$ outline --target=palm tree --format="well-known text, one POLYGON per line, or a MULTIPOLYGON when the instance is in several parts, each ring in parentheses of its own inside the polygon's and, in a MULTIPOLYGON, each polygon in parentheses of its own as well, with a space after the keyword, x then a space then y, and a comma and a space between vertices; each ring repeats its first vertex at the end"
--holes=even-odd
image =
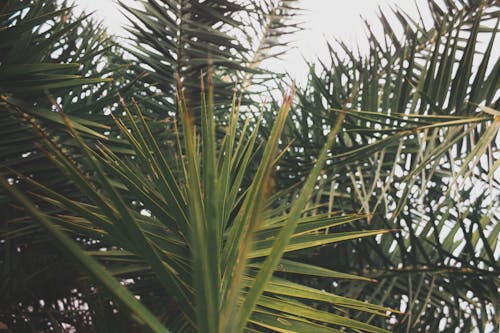
POLYGON ((498 19, 494 1, 444 1, 445 8, 429 0, 434 22, 429 28, 399 10, 394 12, 404 31, 404 39, 398 39, 390 20, 382 13, 383 40, 370 33, 370 55, 356 55, 340 42, 343 55, 331 45, 331 63, 321 62, 319 71, 311 68, 309 84, 297 92, 297 105, 288 93, 279 107, 256 114, 251 98, 241 101, 234 96, 231 82, 238 78, 240 90, 252 83, 265 89, 266 79, 276 77, 258 68, 261 60, 280 51, 279 37, 295 31, 293 1, 263 1, 261 6, 245 1, 148 0, 136 8, 124 7, 131 17, 133 67, 115 71, 119 84, 101 84, 113 62, 125 63, 111 51, 112 42, 81 27, 84 18, 73 19, 66 10, 39 1, 7 2, 2 8, 2 55, 0 74, 2 101, 2 136, 24 144, 2 150, 3 202, 10 211, 1 238, 3 279, 2 294, 9 296, 1 311, 14 311, 0 320, 19 330, 75 328, 82 331, 225 332, 337 332, 341 331, 388 332, 469 331, 475 326, 483 333, 498 326, 498 203, 499 183, 494 177, 498 120, 498 62, 491 65, 498 19), (94 78, 73 77, 77 52, 94 78), (24 153, 28 151, 47 162, 41 170, 24 153), (78 46, 100 40, 102 47, 96 52, 78 46), (31 53, 18 53, 33 39, 38 47, 31 53), (36 253, 58 264, 46 270, 36 253), (16 282, 31 274, 30 292, 16 282), (103 72, 95 71, 96 57, 108 63, 103 72), (22 261, 29 259, 34 275, 22 270, 22 261), (119 106, 114 104, 118 87, 123 98, 119 106), (105 108, 114 109, 113 116, 100 115, 105 108), (43 43, 46 25, 52 35, 43 43), (78 97, 88 99, 83 108, 78 97), (128 92, 136 97, 129 104, 128 92), (25 38, 14 38, 22 30, 25 38), (256 27, 250 32, 239 27, 256 27))
POLYGON ((368 276, 378 280, 378 284, 343 281, 333 289, 326 280, 317 283, 345 296, 363 299, 406 311, 404 316, 384 323, 385 319, 360 314, 355 317, 400 332, 466 332, 476 329, 481 332, 494 332, 499 326, 498 289, 500 282, 498 239, 499 231, 498 120, 500 105, 498 94, 499 61, 495 54, 498 15, 494 1, 429 1, 433 22, 425 27, 423 17, 413 18, 395 8, 392 18, 383 12, 379 13, 385 35, 375 36, 368 25, 370 48, 368 56, 357 55, 344 44, 329 44, 331 59, 322 59, 317 67, 311 67, 308 85, 300 90, 298 106, 292 111, 294 121, 285 132, 292 147, 282 160, 277 182, 285 188, 303 178, 315 163, 313 157, 326 139, 324 131, 345 114, 344 131, 338 138, 336 152, 327 161, 322 187, 317 193, 317 203, 327 203, 329 210, 370 214, 367 222, 344 225, 345 231, 385 228, 395 231, 373 239, 344 243, 324 248, 312 262, 324 264, 329 268, 368 276), (404 31, 403 38, 398 38, 396 31, 404 31))
MULTIPOLYGON (((120 56, 120 52, 106 35, 104 28, 90 19, 88 15, 74 16, 69 5, 43 1, 23 1, 0 1, 0 142, 0 171, 3 177, 15 182, 17 172, 27 175, 66 195, 72 195, 73 187, 43 153, 38 135, 33 132, 32 126, 41 126, 77 159, 70 136, 66 134, 64 122, 54 111, 54 103, 58 104, 75 124, 79 132, 88 140, 103 139, 112 121, 103 112, 116 102, 117 83, 121 85, 121 93, 126 97, 128 86, 120 83, 120 73, 125 71, 126 65, 120 56), (114 72, 115 82, 110 80, 114 72)), ((54 245, 52 241, 30 217, 12 207, 12 201, 2 189, 0 195, 1 222, 0 253, 1 271, 0 276, 1 284, 0 321, 11 323, 13 319, 18 325, 13 327, 16 331, 40 328, 52 321, 61 323, 72 316, 63 311, 56 311, 58 303, 71 308, 71 290, 80 283, 76 280, 78 272, 54 245), (29 319, 27 324, 23 318, 29 319)))
MULTIPOLYGON (((42 155, 50 162, 47 175, 32 169, 22 150, 9 149, 3 159, 5 204, 11 208, 3 234, 4 295, 8 296, 2 319, 15 330, 65 329, 69 326, 79 330, 122 331, 133 321, 135 329, 157 331, 236 331, 293 328, 297 330, 334 330, 335 325, 379 333, 384 330, 339 315, 344 307, 386 316, 390 309, 322 292, 291 281, 285 274, 310 275, 359 279, 364 278, 319 268, 296 260, 296 255, 283 261, 282 254, 322 244, 375 235, 385 231, 320 234, 321 230, 362 218, 359 214, 302 216, 321 168, 321 162, 313 171, 297 200, 283 202, 280 193, 271 194, 270 182, 278 154, 278 142, 292 98, 287 97, 265 147, 258 136, 260 123, 249 120, 242 126, 235 98, 224 140, 215 140, 214 97, 213 79, 209 78, 208 104, 201 99, 201 138, 195 134, 193 106, 187 107, 189 90, 179 90, 183 95, 176 110, 182 122, 174 131, 166 125, 161 131, 171 131, 166 138, 177 137, 173 157, 164 150, 171 151, 171 145, 153 131, 163 123, 144 118, 139 110, 133 113, 126 110, 126 117, 104 117, 91 111, 87 117, 81 116, 86 110, 107 108, 115 93, 113 86, 97 90, 85 85, 107 81, 101 78, 82 78, 59 73, 81 65, 67 64, 76 53, 57 40, 61 35, 68 38, 67 44, 77 46, 103 37, 80 33, 82 17, 72 24, 68 9, 27 1, 14 8, 8 2, 3 8, 6 20, 2 31, 10 42, 6 49, 11 55, 18 49, 14 32, 24 28, 28 39, 46 37, 45 26, 52 27, 44 45, 53 47, 30 62, 18 57, 19 67, 2 60, 4 115, 24 131, 18 135, 28 142, 38 141, 29 153, 42 155), (15 288, 17 280, 26 277, 21 260, 34 260, 30 282, 15 288), (21 96, 11 78, 15 74, 23 83, 35 79, 29 94, 21 96), (312 306, 316 301, 336 304, 339 313, 318 312, 312 306), (43 58, 56 53, 59 47, 63 52, 59 59, 43 58), (85 108, 74 105, 88 95, 89 99, 85 108), (79 263, 76 267, 62 257, 68 255, 79 263), (71 97, 65 104, 59 97, 66 93, 71 97), (287 273, 275 277, 276 266, 287 273), (65 86, 76 87, 70 91, 56 90, 65 86), (119 317, 122 325, 108 325, 119 317), (38 266, 39 256, 32 253, 39 253, 45 260, 38 266), (60 243, 59 248, 51 246, 54 239, 60 243), (19 253, 12 262, 12 249, 19 253), (45 267, 47 260, 58 267, 45 267), (14 103, 18 95, 25 103, 14 103), (37 108, 30 115, 24 114, 31 108, 37 108), (42 294, 38 288, 49 286, 42 294), (19 166, 10 161, 13 155, 19 166), (23 211, 14 203, 22 203, 23 211)), ((263 59, 273 38, 264 35, 251 65, 263 59)), ((280 20, 270 19, 265 34, 281 30, 280 20)), ((96 62, 95 56, 107 49, 83 55, 89 63, 96 62)), ((340 123, 319 158, 324 160, 340 123)), ((215 62, 213 72, 220 77, 219 63, 215 62)), ((272 16, 280 11, 274 7, 272 16)))
MULTIPOLYGON (((234 88, 243 91, 253 82, 253 89, 266 88, 265 83, 275 78, 276 74, 259 67, 260 62, 271 57, 277 57, 288 49, 285 38, 301 28, 296 16, 300 13, 300 9, 295 7, 296 0, 273 0, 257 1, 235 0, 187 1, 141 0, 134 6, 121 5, 130 22, 130 26, 125 28, 130 34, 128 51, 135 60, 132 67, 133 77, 144 75, 139 81, 145 88, 136 94, 136 100, 146 107, 145 111, 158 118, 175 118, 178 113, 176 94, 179 77, 182 83, 183 92, 188 108, 193 110, 195 117, 199 118, 201 107, 199 100, 200 88, 200 73, 207 74, 209 69, 215 72, 212 77, 214 88, 214 104, 222 108, 215 110, 222 113, 219 117, 223 117, 230 105, 234 88)), ((242 97, 246 100, 250 97, 248 92, 242 97)))

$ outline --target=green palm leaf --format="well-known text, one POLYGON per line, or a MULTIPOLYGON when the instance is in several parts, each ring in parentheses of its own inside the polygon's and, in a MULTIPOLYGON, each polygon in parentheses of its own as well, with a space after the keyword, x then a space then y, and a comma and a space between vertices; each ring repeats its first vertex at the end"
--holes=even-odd
MULTIPOLYGON (((366 58, 354 55, 345 45, 340 45, 346 56, 330 44, 331 64, 321 61, 319 69, 311 68, 309 85, 299 95, 300 107, 292 111, 297 120, 289 127, 289 136, 296 141, 280 164, 281 176, 279 183, 285 186, 303 177, 312 167, 310 156, 318 153, 317 145, 328 140, 322 130, 333 125, 340 115, 347 114, 344 122, 346 130, 337 145, 337 151, 328 162, 323 188, 318 190, 319 203, 347 213, 367 213, 372 228, 401 229, 381 236, 378 240, 338 245, 324 251, 318 261, 327 261, 335 252, 335 259, 328 268, 350 267, 350 271, 370 276, 380 281, 380 286, 367 284, 362 288, 351 282, 342 283, 349 297, 367 297, 372 301, 403 309, 408 313, 395 324, 386 322, 385 326, 397 332, 428 331, 432 326, 445 331, 474 324, 484 331, 498 325, 498 315, 496 289, 499 283, 497 235, 498 215, 497 193, 500 187, 494 175, 498 130, 495 114, 482 111, 498 108, 498 61, 492 57, 498 25, 498 14, 492 1, 444 1, 446 8, 431 0, 430 11, 434 17, 432 26, 426 28, 419 23, 426 21, 394 10, 399 27, 384 13, 380 14, 385 34, 381 39, 369 30, 370 52, 366 58), (396 30, 403 28, 404 38, 398 38, 396 30), (393 301, 387 304, 389 294, 393 301)), ((354 231, 365 225, 349 224, 344 229, 354 231)), ((382 319, 358 316, 382 325, 382 319)))
MULTIPOLYGON (((129 288, 145 302, 153 290, 160 290, 170 302, 169 309, 180 313, 189 330, 195 329, 203 332, 243 331, 255 325, 268 327, 260 313, 261 306, 275 312, 280 302, 280 289, 272 288, 273 274, 280 262, 303 274, 305 266, 322 276, 354 277, 280 259, 286 251, 294 251, 323 244, 379 234, 384 231, 318 234, 318 230, 326 230, 331 226, 344 224, 363 217, 335 215, 328 218, 322 215, 301 218, 330 146, 326 145, 305 189, 292 206, 291 212, 272 210, 273 219, 268 221, 266 211, 272 207, 263 204, 263 198, 269 198, 270 189, 268 184, 277 154, 278 140, 291 100, 289 96, 263 152, 261 164, 248 188, 239 192, 231 199, 227 195, 240 170, 246 170, 250 160, 244 157, 257 148, 251 134, 245 151, 238 148, 245 145, 230 137, 236 133, 231 127, 221 146, 215 146, 213 113, 204 102, 201 134, 195 132, 190 111, 181 108, 183 135, 179 137, 178 162, 171 160, 158 148, 159 144, 151 134, 149 124, 139 111, 133 115, 126 107, 126 118, 115 120, 132 147, 136 146, 137 155, 119 160, 103 143, 93 149, 81 139, 68 117, 63 116, 69 131, 86 156, 81 163, 90 163, 96 175, 90 178, 46 136, 45 143, 48 156, 82 193, 81 201, 75 201, 35 181, 29 181, 38 197, 57 209, 55 215, 43 215, 18 192, 13 192, 34 216, 53 232, 57 237, 111 295, 115 295, 126 310, 133 312, 137 321, 157 330, 151 316, 164 317, 165 308, 151 308, 146 312, 127 300, 123 293, 114 287, 120 275, 133 281, 129 288), (85 252, 66 236, 65 232, 100 238, 118 249, 99 252, 85 252), (141 201, 141 209, 150 212, 146 216, 130 206, 132 198, 141 201), (218 209, 225 195, 230 215, 218 209), (155 281, 147 287, 140 282, 145 278, 155 281), (261 296, 263 292, 277 294, 271 299, 261 296), (261 245, 258 236, 264 232, 268 234, 261 245), (105 273, 95 260, 99 260, 108 269, 105 273), (179 164, 184 172, 173 177, 179 164), (128 268, 117 266, 120 262, 128 262, 128 268), (117 276, 115 282, 109 281, 111 274, 117 276), (176 216, 178 209, 185 213, 176 216), (170 217, 163 222, 161 216, 170 217), (158 180, 150 183, 149 178, 158 180)), ((301 324, 296 327, 321 327, 325 330, 334 331, 330 324, 377 332, 382 330, 333 313, 323 312, 297 302, 301 299, 315 299, 314 293, 323 293, 323 301, 343 300, 337 305, 381 315, 390 310, 326 293, 305 287, 300 294, 287 296, 298 299, 288 304, 286 314, 279 312, 279 316, 295 316, 301 324), (312 324, 311 320, 324 322, 312 324)), ((179 317, 164 321, 165 327, 173 330, 179 317)), ((331 144, 341 128, 341 121, 330 137, 331 144)))

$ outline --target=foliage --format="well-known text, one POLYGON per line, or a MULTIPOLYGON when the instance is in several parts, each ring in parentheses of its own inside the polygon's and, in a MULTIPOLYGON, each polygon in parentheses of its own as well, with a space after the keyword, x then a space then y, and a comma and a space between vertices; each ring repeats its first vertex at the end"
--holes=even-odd
MULTIPOLYGON (((385 35, 379 38, 369 31, 370 52, 367 57, 356 55, 344 44, 330 45, 330 64, 323 59, 318 70, 312 66, 308 85, 299 93, 299 105, 291 114, 296 119, 285 132, 293 145, 280 164, 279 183, 285 187, 303 178, 315 161, 311 158, 326 139, 325 128, 329 128, 341 114, 346 113, 345 132, 339 139, 336 152, 328 161, 322 188, 317 194, 317 202, 328 204, 330 209, 347 213, 367 213, 371 228, 400 229, 375 239, 341 244, 324 250, 313 262, 328 263, 329 268, 367 275, 378 280, 378 285, 344 281, 335 290, 346 296, 365 299, 407 311, 405 317, 386 326, 397 332, 454 331, 459 326, 464 332, 476 327, 482 332, 498 327, 499 254, 498 250, 499 218, 498 138, 499 114, 498 86, 499 60, 494 57, 498 16, 494 1, 474 1, 459 3, 446 0, 446 8, 430 1, 433 22, 426 28, 421 24, 425 18, 414 19, 398 10, 394 10, 394 18, 400 27, 390 23, 395 21, 379 12, 385 35), (397 38, 397 30, 405 32, 402 40, 397 38)), ((345 225, 346 232, 366 227, 362 224, 345 225)), ((379 319, 361 315, 357 318, 383 325, 379 319)))
MULTIPOLYGON (((106 35, 105 30, 86 15, 77 17, 71 14, 71 8, 64 3, 59 6, 55 2, 39 1, 2 1, 0 7, 0 160, 2 177, 13 179, 16 173, 22 173, 47 185, 61 193, 72 195, 74 189, 44 154, 39 145, 39 137, 33 131, 32 126, 41 126, 78 160, 78 153, 71 147, 75 144, 65 130, 64 122, 55 112, 54 102, 64 110, 79 132, 87 139, 104 139, 112 120, 104 114, 106 109, 111 109, 116 101, 117 84, 123 86, 122 93, 126 95, 127 87, 118 80, 111 82, 111 73, 118 79, 125 68, 120 52, 106 35)), ((67 316, 67 311, 74 308, 76 303, 70 300, 77 295, 70 291, 82 283, 75 281, 79 271, 53 246, 53 240, 47 237, 33 220, 12 207, 12 200, 0 189, 1 228, 0 257, 1 266, 0 273, 1 314, 0 321, 17 321, 19 331, 26 324, 18 318, 28 318, 33 330, 40 323, 63 321, 67 316)))
MULTIPOLYGON (((361 219, 363 214, 301 217, 332 142, 340 129, 340 121, 330 136, 298 197, 293 201, 281 203, 279 192, 271 196, 270 179, 278 153, 278 142, 291 101, 290 96, 284 102, 269 139, 264 148, 260 164, 249 187, 242 188, 242 181, 256 148, 257 129, 253 130, 249 140, 237 140, 238 111, 235 103, 227 134, 220 147, 216 144, 213 111, 203 102, 201 135, 196 134, 192 115, 181 107, 182 125, 176 159, 163 154, 146 121, 138 109, 136 118, 128 109, 126 118, 115 121, 136 154, 127 159, 119 158, 103 143, 92 149, 80 137, 66 118, 69 128, 96 174, 89 177, 46 136, 45 142, 51 158, 85 196, 81 201, 72 200, 35 181, 26 178, 42 199, 54 206, 55 214, 44 214, 31 204, 26 197, 6 184, 5 188, 12 192, 30 213, 34 215, 122 306, 120 310, 129 310, 140 324, 155 332, 172 331, 235 332, 265 327, 279 331, 289 326, 299 331, 325 329, 330 325, 349 327, 371 332, 386 331, 335 314, 316 310, 308 304, 311 300, 326 301, 340 308, 350 308, 385 316, 387 309, 312 289, 273 275, 283 253, 340 241, 379 234, 381 230, 351 233, 323 233, 327 228, 361 219), (58 229, 56 225, 89 239, 113 245, 113 249, 85 252, 58 229), (151 308, 154 315, 140 304, 111 274, 118 276, 146 304, 157 304, 151 308), (130 206, 127 197, 136 198, 136 207, 130 206), (109 267, 106 271, 93 257, 109 267), (163 326, 157 318, 162 318, 163 326)), ((298 274, 317 274, 335 277, 358 278, 287 259, 281 263, 285 271, 298 274)))
MULTIPOLYGON (((269 185, 277 151, 278 140, 292 99, 288 96, 271 137, 262 153, 262 162, 255 171, 248 168, 260 145, 257 139, 258 125, 247 122, 241 131, 235 100, 227 138, 220 146, 215 142, 214 96, 212 87, 202 123, 203 142, 200 156, 195 132, 187 106, 180 109, 185 116, 182 133, 172 133, 180 138, 176 159, 162 153, 163 137, 156 137, 151 129, 159 124, 128 113, 128 119, 118 120, 113 128, 109 123, 111 119, 90 111, 87 117, 73 116, 82 110, 103 109, 114 97, 109 88, 96 89, 86 85, 103 79, 84 79, 59 72, 82 66, 65 63, 72 61, 77 51, 67 50, 66 44, 79 47, 93 41, 109 43, 91 32, 81 33, 83 17, 68 26, 69 9, 58 10, 41 2, 26 2, 15 8, 5 7, 7 20, 5 24, 11 55, 18 48, 12 31, 26 25, 27 38, 37 37, 37 29, 43 29, 44 47, 54 47, 32 53, 41 56, 30 61, 18 57, 18 67, 4 60, 4 113, 23 128, 22 138, 28 142, 39 141, 30 152, 48 158, 58 171, 58 177, 20 168, 10 162, 8 155, 19 158, 22 152, 10 149, 4 161, 5 190, 21 203, 31 219, 14 206, 4 233, 3 263, 6 279, 7 310, 19 306, 14 314, 4 319, 13 327, 64 329, 66 324, 81 330, 123 330, 118 326, 111 327, 106 322, 113 311, 119 310, 118 317, 130 311, 138 328, 144 326, 153 331, 175 330, 226 331, 243 331, 249 322, 250 327, 320 329, 320 324, 352 327, 376 332, 384 330, 331 313, 317 313, 307 304, 314 300, 386 316, 387 309, 305 288, 272 274, 283 253, 322 244, 377 234, 383 231, 322 235, 318 232, 327 227, 360 219, 362 215, 337 216, 319 215, 313 218, 300 218, 315 183, 321 164, 311 173, 309 182, 296 202, 282 204, 277 193, 264 204, 271 191, 269 185), (17 249, 17 261, 37 260, 38 256, 31 257, 35 251, 58 268, 34 266, 32 281, 9 291, 18 276, 22 276, 25 263, 11 262, 11 249, 17 249), (60 253, 49 244, 54 237, 81 266, 77 269, 60 260, 60 253), (15 81, 33 83, 28 95, 23 95, 22 103, 12 101, 20 94, 15 81), (68 97, 81 93, 65 103, 57 96, 64 95, 64 87, 72 87, 68 97), (99 291, 83 272, 82 267, 99 283, 99 291), (74 105, 87 94, 89 98, 84 108, 74 105), (46 287, 51 279, 56 285, 39 294, 39 286, 46 287), (26 300, 14 305, 10 300, 20 296, 26 300), (29 189, 30 199, 15 188, 29 189), (37 110, 28 116, 22 113, 34 106, 37 110), (130 283, 131 294, 119 281, 130 283), (93 149, 97 139, 108 141, 93 149), (43 58, 58 53, 62 47, 60 58, 43 58), (39 226, 44 227, 50 236, 40 234, 39 226), (26 293, 28 287, 37 293, 34 297, 26 293), (108 294, 118 305, 104 300, 108 294), (52 309, 61 303, 65 305, 58 311, 52 309), (68 38, 67 42, 58 41, 61 36, 68 38), (207 246, 216 250, 207 253, 207 246), (220 192, 224 197, 212 196, 220 192), (61 125, 70 131, 61 131, 61 125), (133 295, 141 298, 140 304, 133 295)), ((280 264, 294 274, 314 274, 333 277, 359 278, 290 260, 280 264)), ((264 34, 254 61, 262 60, 273 39, 264 34)), ((98 48, 85 55, 87 61, 95 65, 97 56, 107 48, 98 48)), ((284 27, 272 17, 266 30, 268 35, 284 27)), ((321 155, 323 160, 335 136, 335 132, 321 155)), ((30 166, 22 155, 18 162, 23 166, 30 166)))
POLYGON ((258 67, 265 58, 278 56, 288 47, 283 39, 297 30, 295 0, 231 1, 142 0, 134 8, 121 5, 130 19, 132 65, 99 25, 84 16, 74 17, 66 3, 26 0, 0 3, 0 138, 1 205, 6 217, 0 225, 1 320, 17 331, 76 329, 80 331, 111 332, 136 331, 171 332, 387 332, 471 331, 474 326, 482 333, 498 327, 499 254, 498 155, 499 100, 497 95, 499 60, 494 58, 498 15, 495 1, 430 1, 431 26, 396 9, 392 19, 381 11, 382 38, 377 38, 367 26, 371 52, 367 57, 354 53, 344 43, 329 44, 331 59, 312 66, 308 84, 297 92, 296 105, 288 91, 281 106, 275 101, 258 113, 252 105, 257 92, 270 88, 269 79, 280 77, 258 67), (237 100, 234 89, 246 92, 237 100), (203 86, 208 79, 208 95, 203 86))
POLYGON ((146 107, 146 111, 155 117, 173 119, 179 114, 176 96, 179 77, 182 85, 187 107, 192 110, 198 122, 201 107, 198 96, 200 91, 200 73, 208 73, 208 68, 214 71, 214 104, 227 106, 216 110, 227 114, 235 83, 239 81, 237 88, 241 91, 252 83, 256 86, 262 86, 274 76, 260 68, 259 63, 268 58, 286 52, 287 46, 282 42, 284 37, 301 28, 294 18, 301 11, 293 6, 296 0, 269 0, 258 2, 242 0, 231 1, 223 0, 197 1, 176 0, 172 1, 158 0, 140 0, 135 6, 121 5, 129 19, 130 25, 127 29, 132 36, 128 50, 135 59, 133 68, 134 75, 147 74, 139 81, 144 87, 136 96, 137 101, 146 107))

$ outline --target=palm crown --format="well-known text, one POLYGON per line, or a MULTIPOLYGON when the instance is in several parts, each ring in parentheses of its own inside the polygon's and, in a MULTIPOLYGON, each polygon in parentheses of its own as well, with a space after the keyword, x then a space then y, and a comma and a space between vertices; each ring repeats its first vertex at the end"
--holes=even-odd
POLYGON ((433 21, 430 27, 396 9, 393 13, 405 34, 399 39, 391 19, 380 12, 384 33, 381 39, 369 31, 370 51, 367 57, 355 54, 344 43, 329 44, 331 58, 311 67, 308 84, 286 93, 282 101, 258 107, 254 91, 236 95, 252 84, 265 89, 283 85, 279 76, 259 68, 260 61, 284 51, 280 38, 297 30, 295 1, 172 1, 148 0, 131 7, 121 4, 130 19, 131 46, 122 52, 89 17, 74 18, 69 8, 34 0, 1 4, 0 109, 2 113, 2 204, 6 212, 0 244, 3 301, 0 321, 17 330, 42 330, 70 325, 80 331, 227 332, 387 332, 469 331, 476 326, 483 332, 498 326, 498 178, 497 137, 500 115, 498 101, 498 59, 493 62, 498 18, 494 1, 428 2, 433 21))

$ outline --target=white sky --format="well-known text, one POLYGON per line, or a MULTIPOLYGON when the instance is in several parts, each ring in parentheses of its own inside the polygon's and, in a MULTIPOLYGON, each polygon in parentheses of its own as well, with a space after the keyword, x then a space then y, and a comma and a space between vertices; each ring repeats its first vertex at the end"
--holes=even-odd
MULTIPOLYGON (((426 0, 402 0, 396 1, 382 0, 300 0, 298 6, 306 10, 300 20, 304 23, 305 30, 293 36, 294 48, 279 61, 271 61, 268 66, 277 71, 290 73, 297 81, 302 82, 306 79, 307 69, 303 58, 312 61, 318 57, 322 58, 328 56, 325 40, 332 41, 336 38, 343 41, 350 46, 355 47, 359 44, 361 51, 366 50, 365 26, 361 16, 371 24, 375 32, 382 31, 377 16, 379 6, 390 17, 390 8, 396 4, 415 19, 418 15, 415 4, 416 2, 422 8, 426 9, 426 0)), ((120 12, 114 0, 75 0, 78 6, 88 12, 94 12, 95 17, 102 20, 111 34, 120 35, 125 34, 121 27, 128 22, 120 12)), ((133 2, 133 0, 126 0, 125 2, 133 2)))

